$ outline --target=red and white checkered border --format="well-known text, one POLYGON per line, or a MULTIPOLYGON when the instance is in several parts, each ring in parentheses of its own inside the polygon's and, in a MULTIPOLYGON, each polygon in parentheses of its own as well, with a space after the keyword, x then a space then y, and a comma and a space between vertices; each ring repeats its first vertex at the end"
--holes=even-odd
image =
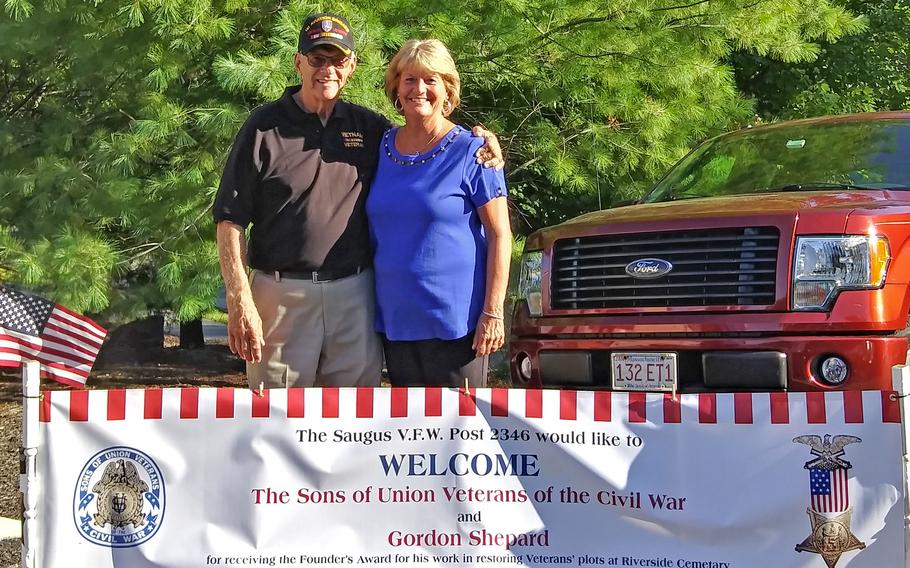
POLYGON ((68 421, 85 422, 174 419, 197 420, 202 418, 225 419, 297 418, 374 418, 437 417, 456 412, 461 416, 484 415, 495 418, 509 415, 532 419, 554 419, 576 421, 669 424, 807 424, 900 423, 899 404, 891 391, 847 391, 843 392, 683 394, 674 399, 668 394, 564 390, 476 389, 470 391, 436 388, 340 388, 280 389, 258 393, 245 389, 223 388, 44 391, 40 410, 40 422, 68 421))

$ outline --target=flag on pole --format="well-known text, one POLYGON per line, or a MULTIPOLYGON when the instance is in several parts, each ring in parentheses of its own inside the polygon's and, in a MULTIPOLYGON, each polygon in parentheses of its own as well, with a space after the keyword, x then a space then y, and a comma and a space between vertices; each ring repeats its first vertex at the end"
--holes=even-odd
POLYGON ((66 308, 39 297, 18 291, 0 284, 0 367, 17 367, 25 360, 35 360, 41 364, 42 375, 71 386, 84 386, 107 332, 91 320, 66 308))

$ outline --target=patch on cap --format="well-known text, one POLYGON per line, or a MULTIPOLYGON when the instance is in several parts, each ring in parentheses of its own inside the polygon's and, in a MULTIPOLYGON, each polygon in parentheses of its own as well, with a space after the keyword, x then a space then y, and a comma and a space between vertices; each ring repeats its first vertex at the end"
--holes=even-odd
POLYGON ((338 48, 346 55, 350 54, 354 49, 354 44, 349 23, 343 17, 332 14, 323 13, 310 16, 305 20, 300 33, 298 47, 299 53, 305 53, 319 45, 331 45, 338 48))

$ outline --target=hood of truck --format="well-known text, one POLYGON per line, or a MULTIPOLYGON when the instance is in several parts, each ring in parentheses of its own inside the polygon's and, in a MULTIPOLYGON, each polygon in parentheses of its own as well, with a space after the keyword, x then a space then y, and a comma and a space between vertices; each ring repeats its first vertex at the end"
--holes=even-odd
POLYGON ((844 231, 847 219, 851 213, 858 210, 872 214, 883 209, 910 208, 910 191, 870 190, 835 191, 827 190, 759 194, 693 199, 634 205, 589 213, 537 232, 529 238, 528 248, 543 248, 559 238, 588 235, 606 232, 611 233, 671 230, 681 228, 733 226, 742 223, 775 225, 783 229, 782 235, 786 235, 788 226, 798 234, 840 233, 844 231))
POLYGON ((608 223, 650 220, 658 221, 683 217, 710 218, 750 215, 775 214, 785 214, 816 210, 837 210, 848 211, 858 208, 878 207, 895 203, 884 191, 861 191, 827 192, 813 191, 808 192, 776 193, 694 199, 629 206, 586 214, 571 220, 565 224, 590 223, 608 223))

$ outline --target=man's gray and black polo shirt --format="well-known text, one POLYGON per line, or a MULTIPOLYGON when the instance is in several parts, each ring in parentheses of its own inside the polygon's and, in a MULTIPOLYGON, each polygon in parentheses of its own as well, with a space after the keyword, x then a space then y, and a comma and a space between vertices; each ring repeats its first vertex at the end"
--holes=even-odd
POLYGON ((243 227, 252 223, 248 261, 250 266, 265 271, 321 271, 347 275, 371 264, 371 252, 364 204, 369 186, 375 173, 381 136, 392 125, 386 118, 368 109, 339 100, 325 126, 316 114, 304 111, 294 97, 298 87, 288 88, 280 99, 255 109, 238 134, 231 149, 214 203, 214 222, 229 221, 243 227))

